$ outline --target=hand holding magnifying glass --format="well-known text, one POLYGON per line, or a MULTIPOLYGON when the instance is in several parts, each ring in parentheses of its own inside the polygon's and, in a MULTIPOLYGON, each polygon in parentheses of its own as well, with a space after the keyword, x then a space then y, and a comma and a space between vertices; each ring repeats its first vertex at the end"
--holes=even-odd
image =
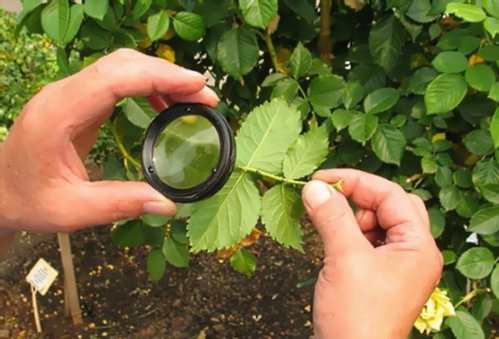
POLYGON ((81 159, 85 158, 95 142, 99 127, 112 114, 116 102, 125 97, 134 96, 148 97, 156 110, 162 111, 168 106, 180 102, 195 102, 212 107, 216 106, 218 99, 214 92, 207 88, 203 75, 185 69, 158 58, 147 56, 136 51, 123 49, 106 56, 80 72, 46 87, 28 103, 14 125, 5 143, 0 146, 0 228, 14 230, 26 229, 40 231, 71 231, 88 226, 109 224, 113 221, 137 217, 145 213, 175 215, 175 204, 144 182, 127 182, 111 181, 89 182, 86 170, 81 159))

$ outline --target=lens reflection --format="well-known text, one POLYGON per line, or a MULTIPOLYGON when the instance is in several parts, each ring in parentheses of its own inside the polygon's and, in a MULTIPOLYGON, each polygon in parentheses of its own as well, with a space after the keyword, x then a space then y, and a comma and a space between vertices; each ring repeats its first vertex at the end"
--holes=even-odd
POLYGON ((157 140, 154 149, 154 154, 153 159, 157 174, 164 183, 176 189, 187 189, 192 188, 202 183, 208 179, 217 166, 220 156, 220 141, 217 131, 208 119, 197 115, 187 115, 178 118, 169 124, 163 131, 157 140))

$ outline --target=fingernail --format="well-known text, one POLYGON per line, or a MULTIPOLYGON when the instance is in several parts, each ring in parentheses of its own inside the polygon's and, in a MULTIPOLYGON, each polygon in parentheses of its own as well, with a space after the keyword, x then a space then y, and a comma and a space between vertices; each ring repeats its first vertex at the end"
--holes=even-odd
POLYGON ((306 185, 303 192, 304 199, 306 204, 308 208, 313 209, 320 206, 330 199, 332 195, 332 191, 326 183, 317 180, 313 180, 306 185))
POLYGON ((170 216, 175 213, 175 207, 171 205, 173 204, 167 200, 163 201, 152 201, 144 203, 143 208, 144 213, 151 214, 159 215, 170 216))

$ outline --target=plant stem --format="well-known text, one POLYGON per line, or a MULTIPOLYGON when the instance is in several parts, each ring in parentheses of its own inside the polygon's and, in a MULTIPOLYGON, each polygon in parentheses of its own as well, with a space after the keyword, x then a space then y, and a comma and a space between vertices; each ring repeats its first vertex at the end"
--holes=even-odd
POLYGON ((121 139, 121 138, 117 132, 114 124, 110 123, 110 129, 117 145, 120 152, 125 160, 129 162, 140 172, 142 168, 141 164, 128 152, 121 139))
MULTIPOLYGON (((261 177, 269 179, 286 184, 298 186, 303 186, 307 184, 307 182, 298 180, 290 179, 284 177, 278 176, 268 172, 249 167, 245 166, 241 167, 242 166, 238 166, 238 168, 245 172, 256 174, 261 177)), ((341 192, 342 190, 341 181, 329 185, 336 190, 341 192)))
POLYGON ((328 64, 332 63, 331 62, 332 56, 332 46, 333 48, 331 37, 331 18, 332 4, 331 0, 320 0, 320 29, 318 43, 318 48, 320 55, 321 59, 328 64))
POLYGON ((464 303, 466 303, 470 301, 477 296, 483 293, 487 293, 491 291, 487 288, 483 288, 483 289, 478 288, 473 290, 468 293, 454 306, 456 309, 464 303))
POLYGON ((273 66, 274 67, 276 72, 283 73, 282 67, 279 66, 279 64, 276 51, 272 40, 271 33, 267 30, 264 35, 263 33, 263 38, 266 44, 269 54, 270 54, 273 66))

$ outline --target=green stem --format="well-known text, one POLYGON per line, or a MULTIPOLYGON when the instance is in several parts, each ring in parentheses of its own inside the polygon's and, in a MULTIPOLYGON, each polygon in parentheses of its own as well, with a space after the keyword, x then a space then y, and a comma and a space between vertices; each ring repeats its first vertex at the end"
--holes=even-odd
POLYGON ((473 299, 474 298, 483 293, 487 293, 491 291, 487 288, 483 288, 485 289, 475 289, 466 294, 454 307, 457 309, 460 306, 465 303, 467 303, 473 299))
POLYGON ((279 64, 276 51, 272 40, 271 33, 267 31, 264 35, 263 33, 263 38, 266 44, 269 54, 270 54, 273 66, 274 67, 276 72, 278 72, 282 73, 281 67, 279 67, 279 64))
MULTIPOLYGON (((278 176, 268 172, 249 167, 245 166, 238 166, 239 169, 245 172, 252 173, 264 178, 270 179, 279 182, 286 184, 298 186, 303 186, 307 184, 307 182, 298 180, 290 179, 284 177, 278 176)), ((336 183, 330 184, 331 187, 338 191, 342 191, 341 181, 336 183)))
POLYGON ((140 172, 142 168, 141 164, 128 152, 121 139, 121 138, 117 132, 115 125, 111 123, 110 125, 110 129, 114 138, 118 148, 124 159, 129 162, 140 172))

